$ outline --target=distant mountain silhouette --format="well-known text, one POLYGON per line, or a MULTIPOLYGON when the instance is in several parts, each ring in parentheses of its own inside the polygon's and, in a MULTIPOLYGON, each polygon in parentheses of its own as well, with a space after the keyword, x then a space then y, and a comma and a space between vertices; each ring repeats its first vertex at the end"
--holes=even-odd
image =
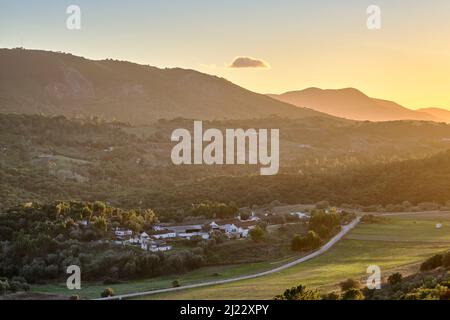
POLYGON ((36 113, 72 116, 78 115, 97 116, 140 124, 148 123, 156 119, 164 118, 169 119, 179 117, 194 119, 244 119, 264 117, 274 114, 284 117, 297 118, 316 116, 328 116, 312 110, 302 109, 244 89, 224 79, 195 71, 177 68, 173 69, 163 69, 126 62, 110 60, 94 61, 68 54, 34 50, 14 49, 0 49, 0 112, 31 114, 36 113))
POLYGON ((386 121, 395 120, 418 120, 445 121, 436 113, 411 110, 400 105, 394 102, 380 99, 371 98, 366 95, 357 89, 351 88, 332 90, 325 90, 317 88, 309 88, 304 90, 288 92, 280 95, 271 94, 270 97, 301 107, 305 107, 336 116, 356 120, 386 121))
POLYGON ((419 109, 418 111, 427 113, 441 119, 446 122, 450 123, 450 110, 448 110, 440 108, 421 108, 423 109, 419 109))

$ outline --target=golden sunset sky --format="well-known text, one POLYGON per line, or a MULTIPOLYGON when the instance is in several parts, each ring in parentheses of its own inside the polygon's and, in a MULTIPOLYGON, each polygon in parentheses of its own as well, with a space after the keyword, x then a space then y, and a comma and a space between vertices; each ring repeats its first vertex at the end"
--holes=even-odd
POLYGON ((77 1, 46 0, 40 1, 0 0, 0 47, 19 47, 67 52, 93 59, 112 58, 163 67, 182 67, 220 76, 248 89, 262 93, 278 93, 310 87, 333 88, 356 87, 370 96, 392 100, 411 108, 430 107, 442 107, 450 109, 450 0, 424 1, 420 0, 372 1, 359 0, 321 1, 282 0, 278 1, 234 0, 219 1, 201 0, 183 0, 77 1), (82 14, 82 30, 71 31, 66 28, 66 7, 71 4, 79 4, 82 14), (235 57, 255 57, 266 62, 271 68, 229 68, 235 57), (366 27, 367 7, 374 4, 381 8, 382 30, 370 30, 366 27))

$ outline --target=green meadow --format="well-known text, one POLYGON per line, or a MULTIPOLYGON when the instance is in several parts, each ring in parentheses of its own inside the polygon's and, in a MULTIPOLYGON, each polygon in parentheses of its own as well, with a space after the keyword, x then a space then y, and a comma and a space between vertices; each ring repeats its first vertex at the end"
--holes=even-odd
POLYGON ((405 215, 390 216, 386 222, 378 224, 360 224, 343 239, 327 252, 319 257, 272 275, 226 284, 180 291, 144 297, 144 299, 270 299, 282 292, 287 288, 301 284, 316 288, 323 292, 331 291, 337 288, 340 281, 350 278, 364 279, 368 265, 377 265, 381 268, 383 276, 398 270, 405 272, 414 272, 418 270, 419 263, 435 253, 444 251, 450 248, 450 213, 430 213, 405 215), (436 223, 442 223, 442 229, 436 229, 436 223))
POLYGON ((182 285, 186 285, 232 278, 242 275, 252 274, 275 268, 296 258, 296 255, 271 262, 265 262, 245 264, 217 266, 201 268, 181 275, 176 275, 160 277, 149 279, 133 281, 115 284, 104 284, 100 282, 82 283, 82 290, 68 290, 65 283, 38 285, 32 286, 31 291, 35 293, 39 293, 52 294, 64 296, 78 295, 83 298, 92 299, 99 298, 102 291, 106 288, 112 288, 116 295, 170 288, 172 287, 172 283, 175 279, 182 285))

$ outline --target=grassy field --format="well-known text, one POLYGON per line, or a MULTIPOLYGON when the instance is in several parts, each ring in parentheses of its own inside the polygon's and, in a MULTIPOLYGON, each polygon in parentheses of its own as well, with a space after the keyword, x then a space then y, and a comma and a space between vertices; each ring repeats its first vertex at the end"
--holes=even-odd
POLYGON ((301 284, 317 288, 324 292, 335 289, 340 281, 350 278, 364 278, 368 265, 376 265, 380 266, 384 276, 396 270, 411 272, 416 271, 420 262, 435 253, 447 250, 450 246, 450 213, 419 214, 415 213, 410 215, 389 216, 387 223, 366 225, 359 225, 329 251, 319 257, 276 274, 254 279, 221 285, 175 292, 145 297, 145 299, 270 299, 290 287, 301 284), (436 223, 442 223, 443 227, 439 230, 435 228, 436 223))
POLYGON ((110 285, 106 285, 102 283, 82 283, 82 290, 72 291, 68 290, 65 283, 49 285, 40 285, 32 286, 31 293, 40 293, 65 296, 78 295, 84 298, 92 299, 99 298, 102 291, 108 287, 113 289, 116 294, 124 294, 137 292, 148 291, 172 287, 172 282, 177 279, 181 285, 187 285, 191 284, 224 279, 231 278, 241 275, 250 274, 271 269, 288 262, 296 258, 295 256, 290 256, 276 261, 245 264, 220 266, 202 268, 179 276, 167 276, 144 280, 135 281, 110 285))

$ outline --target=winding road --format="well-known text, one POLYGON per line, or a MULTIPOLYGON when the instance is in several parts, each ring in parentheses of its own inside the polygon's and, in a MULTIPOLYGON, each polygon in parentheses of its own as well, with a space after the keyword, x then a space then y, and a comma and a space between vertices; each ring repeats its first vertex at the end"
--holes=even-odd
POLYGON ((352 229, 359 223, 360 219, 359 217, 347 225, 343 226, 341 231, 328 242, 318 250, 310 254, 291 262, 270 270, 250 275, 241 276, 224 280, 212 281, 195 284, 179 287, 156 290, 120 295, 112 297, 97 299, 95 300, 119 300, 126 299, 171 292, 202 287, 224 284, 239 281, 251 279, 276 273, 312 259, 326 252, 327 251, 340 240, 352 229))

